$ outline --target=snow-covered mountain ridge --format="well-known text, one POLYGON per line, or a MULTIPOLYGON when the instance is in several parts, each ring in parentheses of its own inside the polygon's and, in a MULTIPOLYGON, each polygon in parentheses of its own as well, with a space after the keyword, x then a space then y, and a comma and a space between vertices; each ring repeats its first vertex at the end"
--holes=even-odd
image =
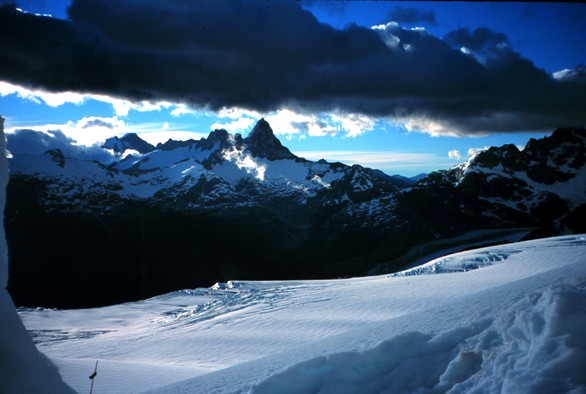
POLYGON ((583 196, 586 191, 586 180, 583 169, 586 159, 586 134, 583 129, 557 129, 550 137, 539 140, 532 139, 522 151, 514 145, 507 145, 500 147, 494 147, 476 154, 465 163, 455 167, 446 173, 447 177, 453 177, 459 183, 472 174, 484 179, 487 183, 496 182, 501 182, 505 179, 515 185, 516 189, 513 194, 498 196, 504 199, 508 197, 515 203, 518 209, 526 211, 535 205, 531 203, 527 204, 522 201, 524 196, 535 195, 542 193, 549 193, 556 194, 573 208, 585 203, 583 196))
POLYGON ((67 210, 115 210, 127 200, 141 200, 150 205, 167 209, 190 210, 216 206, 263 204, 264 200, 291 199, 298 204, 306 204, 308 199, 318 198, 325 204, 335 201, 359 199, 364 192, 379 194, 397 190, 398 181, 380 172, 357 166, 350 167, 339 163, 311 162, 293 155, 275 136, 269 124, 263 118, 244 139, 240 134, 232 135, 224 130, 215 130, 206 138, 196 141, 169 141, 154 147, 133 134, 108 139, 101 147, 115 154, 105 160, 86 159, 80 154, 69 156, 56 148, 34 154, 21 154, 15 152, 11 164, 13 176, 33 177, 46 182, 42 202, 48 209, 67 210), (330 189, 339 190, 334 185, 343 181, 345 188, 333 194, 330 189))
POLYGON ((323 161, 313 162, 296 156, 276 138, 269 124, 262 119, 245 138, 218 129, 202 140, 170 141, 153 147, 134 135, 110 139, 102 147, 82 148, 57 132, 50 136, 25 129, 8 136, 8 147, 12 153, 6 212, 9 247, 17 262, 9 287, 20 305, 68 306, 100 305, 143 298, 180 288, 207 286, 227 279, 326 278, 393 272, 447 249, 455 251, 471 247, 538 237, 586 231, 585 129, 558 129, 549 137, 530 141, 522 151, 513 146, 494 147, 451 169, 432 173, 415 183, 371 169, 323 161), (114 274, 122 285, 105 295, 100 286, 114 274), (47 278, 60 285, 64 294, 48 291, 47 278))

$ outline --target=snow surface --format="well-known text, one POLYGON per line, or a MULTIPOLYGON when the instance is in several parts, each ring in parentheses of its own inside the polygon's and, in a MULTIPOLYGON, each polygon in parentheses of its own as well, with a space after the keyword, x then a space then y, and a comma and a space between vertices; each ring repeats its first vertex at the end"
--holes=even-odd
POLYGON ((209 289, 184 290, 141 301, 102 308, 79 310, 20 310, 20 315, 41 351, 58 366, 64 380, 79 392, 88 392, 95 361, 100 360, 94 393, 125 393, 144 392, 167 393, 399 393, 520 393, 586 393, 586 254, 586 235, 573 235, 485 248, 449 255, 402 274, 338 280, 241 282, 220 283, 209 289))

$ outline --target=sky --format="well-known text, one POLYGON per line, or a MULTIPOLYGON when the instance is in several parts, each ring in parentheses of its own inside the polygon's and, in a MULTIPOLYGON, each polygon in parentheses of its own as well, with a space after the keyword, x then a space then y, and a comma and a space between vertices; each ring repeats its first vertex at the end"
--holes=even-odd
POLYGON ((487 147, 511 144, 523 147, 530 138, 541 138, 558 127, 584 127, 586 119, 586 4, 560 3, 357 1, 211 1, 186 2, 181 0, 0 0, 0 114, 5 117, 7 132, 20 128, 43 130, 59 129, 85 146, 101 142, 110 136, 136 132, 151 143, 173 139, 202 138, 218 127, 246 136, 258 119, 264 117, 284 144, 300 157, 363 165, 406 176, 448 168, 466 160, 470 154, 487 147))

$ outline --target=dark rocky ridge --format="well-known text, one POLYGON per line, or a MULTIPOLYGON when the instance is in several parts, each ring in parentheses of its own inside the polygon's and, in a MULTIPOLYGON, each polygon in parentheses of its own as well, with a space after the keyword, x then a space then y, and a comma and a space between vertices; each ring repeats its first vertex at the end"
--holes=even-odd
POLYGON ((281 143, 275 136, 272 129, 269 124, 265 119, 261 119, 257 123, 247 137, 243 141, 251 155, 255 157, 264 158, 271 160, 295 160, 299 158, 292 154, 288 148, 284 147, 281 143))

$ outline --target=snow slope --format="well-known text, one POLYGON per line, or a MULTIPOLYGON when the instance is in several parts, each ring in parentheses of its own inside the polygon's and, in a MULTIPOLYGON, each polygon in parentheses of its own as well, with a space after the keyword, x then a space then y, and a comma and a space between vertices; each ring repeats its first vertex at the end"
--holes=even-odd
POLYGON ((94 392, 219 393, 242 392, 265 393, 373 393, 384 392, 451 393, 586 392, 586 270, 586 235, 572 235, 474 250, 446 256, 401 274, 339 280, 299 281, 237 282, 220 283, 211 288, 179 291, 143 301, 96 309, 74 310, 20 310, 20 315, 40 350, 58 366, 65 381, 80 393, 89 391, 89 375, 99 359, 99 368, 94 392))

